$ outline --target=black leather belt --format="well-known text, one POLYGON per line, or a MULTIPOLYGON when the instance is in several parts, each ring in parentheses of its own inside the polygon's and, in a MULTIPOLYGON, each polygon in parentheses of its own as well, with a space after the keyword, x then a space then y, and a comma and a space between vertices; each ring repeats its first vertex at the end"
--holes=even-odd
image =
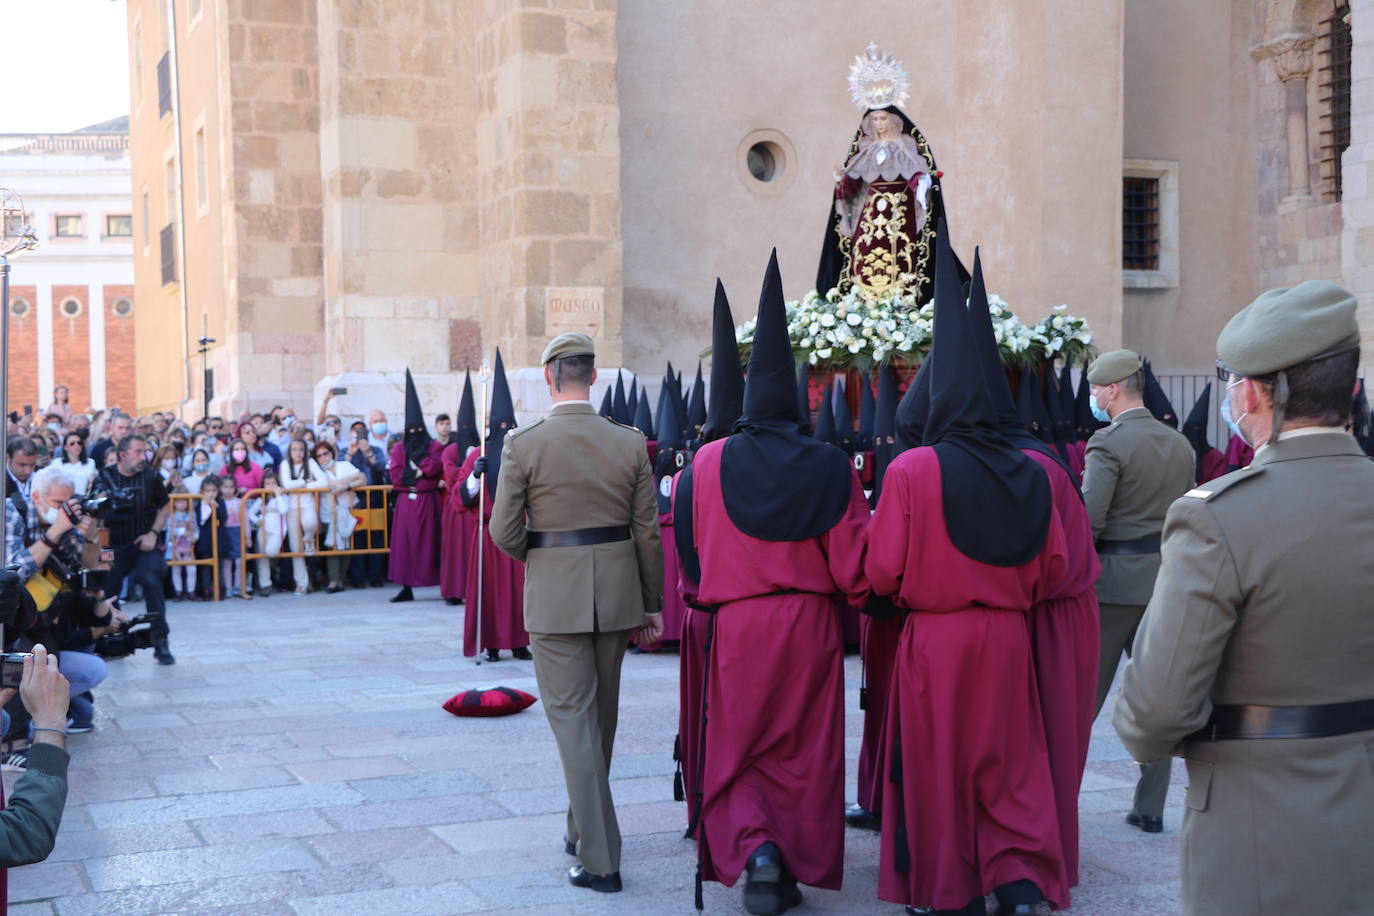
POLYGON ((602 527, 552 532, 528 532, 527 549, 581 546, 588 546, 623 541, 631 539, 631 528, 627 525, 602 527))
POLYGON ((1099 554, 1132 555, 1155 554, 1159 553, 1161 549, 1161 535, 1152 535, 1140 538, 1128 540, 1113 540, 1101 539, 1096 542, 1096 549, 1099 554))
POLYGON ((1190 741, 1208 741, 1250 739, 1321 738, 1374 730, 1374 699, 1310 706, 1280 707, 1252 705, 1217 705, 1208 724, 1184 739, 1190 741))

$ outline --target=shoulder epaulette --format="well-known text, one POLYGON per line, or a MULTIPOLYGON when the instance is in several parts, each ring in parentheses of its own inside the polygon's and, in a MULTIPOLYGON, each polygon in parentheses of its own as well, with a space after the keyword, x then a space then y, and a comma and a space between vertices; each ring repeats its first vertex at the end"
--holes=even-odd
POLYGON ((643 432, 633 425, 625 424, 615 420, 610 417, 604 417, 607 421, 620 428, 630 430, 642 436, 644 435, 643 432))
POLYGON ((1237 470, 1191 490, 1184 494, 1184 498, 1200 499, 1206 501, 1214 499, 1222 493, 1233 488, 1238 484, 1261 475, 1266 469, 1262 466, 1250 465, 1237 470))
POLYGON ((523 426, 519 426, 507 431, 506 436, 508 438, 517 436, 535 428, 544 422, 545 417, 539 417, 529 424, 523 426))

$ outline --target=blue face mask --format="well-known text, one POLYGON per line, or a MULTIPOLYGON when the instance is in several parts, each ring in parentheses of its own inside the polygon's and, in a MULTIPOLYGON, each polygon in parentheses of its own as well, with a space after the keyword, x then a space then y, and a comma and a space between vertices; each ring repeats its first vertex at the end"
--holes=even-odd
POLYGON ((384 422, 376 422, 371 425, 371 430, 374 435, 378 437, 385 436, 388 430, 387 424, 384 422))
POLYGON ((1239 425, 1240 421, 1248 415, 1248 411, 1243 413, 1238 417, 1233 417, 1228 393, 1239 384, 1228 384, 1223 394, 1220 410, 1221 417, 1228 426, 1233 434, 1238 437, 1249 446, 1253 447, 1239 425))
POLYGON ((1111 419, 1106 410, 1099 405, 1095 394, 1090 394, 1089 402, 1090 410, 1095 419, 1102 423, 1110 423, 1111 419))

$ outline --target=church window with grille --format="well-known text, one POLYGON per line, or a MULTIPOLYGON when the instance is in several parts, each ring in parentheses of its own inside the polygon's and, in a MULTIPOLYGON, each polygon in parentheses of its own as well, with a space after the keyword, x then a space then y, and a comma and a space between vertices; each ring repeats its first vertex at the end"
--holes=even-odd
POLYGON ((1318 92, 1321 109, 1319 141, 1319 162, 1323 184, 1323 197, 1336 202, 1340 199, 1342 186, 1341 155, 1349 145, 1351 133, 1351 98, 1352 94, 1351 61, 1352 36, 1350 22, 1350 6, 1348 2, 1337 2, 1330 16, 1319 24, 1318 92))
POLYGON ((1138 177, 1129 175, 1124 177, 1123 214, 1123 270, 1159 270, 1160 211, 1159 177, 1138 177))

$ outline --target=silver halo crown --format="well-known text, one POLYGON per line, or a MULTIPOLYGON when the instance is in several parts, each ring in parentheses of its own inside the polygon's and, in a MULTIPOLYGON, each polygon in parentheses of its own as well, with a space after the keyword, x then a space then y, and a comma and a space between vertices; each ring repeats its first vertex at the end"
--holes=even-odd
POLYGON ((900 62, 870 42, 864 54, 856 57, 850 68, 849 85, 851 95, 856 105, 863 109, 871 111, 893 106, 900 107, 907 102, 910 86, 907 74, 900 62))

